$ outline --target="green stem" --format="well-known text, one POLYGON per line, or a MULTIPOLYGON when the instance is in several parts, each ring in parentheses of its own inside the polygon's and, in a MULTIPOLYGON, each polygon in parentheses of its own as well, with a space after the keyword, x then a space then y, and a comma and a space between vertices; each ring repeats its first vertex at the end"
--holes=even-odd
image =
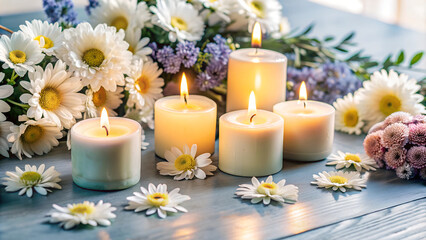
POLYGON ((16 74, 15 70, 13 70, 11 78, 8 80, 8 84, 11 85, 15 85, 16 83, 16 81, 15 81, 19 76, 20 75, 16 74))
POLYGON ((21 107, 25 109, 28 109, 29 107, 30 106, 26 104, 22 104, 9 99, 6 99, 6 101, 17 106, 21 107))

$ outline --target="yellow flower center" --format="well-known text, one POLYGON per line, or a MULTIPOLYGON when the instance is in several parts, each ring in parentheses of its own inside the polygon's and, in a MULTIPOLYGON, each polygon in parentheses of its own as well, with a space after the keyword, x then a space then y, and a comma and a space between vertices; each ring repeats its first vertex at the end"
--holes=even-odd
POLYGON ((117 27, 116 28, 118 32, 120 29, 126 30, 128 26, 128 22, 126 18, 122 16, 118 16, 120 17, 116 17, 111 23, 111 26, 117 27))
POLYGON ((329 179, 332 183, 343 184, 347 183, 347 179, 345 177, 339 176, 330 176, 329 179))
POLYGON ((250 6, 252 10, 256 15, 258 17, 263 18, 264 16, 264 7, 262 2, 258 1, 252 1, 250 4, 250 6))
POLYGON ((178 17, 172 17, 171 20, 171 25, 174 27, 178 28, 180 30, 187 30, 187 24, 182 18, 178 17))
POLYGON ((147 93, 150 87, 150 82, 148 78, 144 75, 141 75, 135 82, 135 86, 136 90, 140 93, 143 94, 147 93))
POLYGON ((217 1, 218 0, 209 0, 210 3, 213 3, 217 1))
POLYGON ((269 193, 273 195, 275 194, 277 189, 277 185, 273 182, 269 183, 263 183, 258 186, 257 191, 258 192, 262 194, 266 194, 266 190, 269 190, 269 193))
POLYGON ((344 125, 347 127, 354 127, 358 124, 359 116, 358 118, 358 113, 357 109, 353 108, 351 108, 344 113, 343 117, 344 125))
POLYGON ((98 49, 93 48, 84 52, 82 58, 85 63, 91 67, 100 67, 103 62, 105 58, 105 57, 102 51, 98 49))
POLYGON ((186 154, 182 154, 176 159, 174 164, 176 169, 183 171, 194 169, 196 165, 196 162, 194 158, 190 155, 186 154))
POLYGON ((165 206, 169 203, 169 198, 168 194, 164 193, 152 193, 154 194, 147 195, 147 199, 151 205, 152 205, 156 207, 165 206))
POLYGON ((129 44, 128 51, 132 52, 134 55, 135 51, 134 48, 129 44))
POLYGON ((29 143, 30 144, 35 142, 39 140, 43 135, 44 131, 40 126, 34 125, 28 125, 26 129, 21 138, 25 143, 29 143))
POLYGON ((380 110, 383 114, 387 116, 393 113, 401 110, 401 101, 398 97, 393 94, 390 94, 386 95, 381 99, 379 104, 380 110))
POLYGON ((22 51, 18 50, 14 50, 9 53, 9 59, 15 64, 23 63, 26 62, 26 54, 22 51))
POLYGON ((347 161, 351 160, 355 162, 361 162, 361 161, 360 157, 356 154, 347 153, 345 156, 345 160, 347 161))
POLYGON ((77 204, 73 204, 73 206, 70 210, 70 211, 73 215, 80 214, 84 214, 88 215, 92 213, 94 211, 95 207, 86 203, 79 203, 77 204))
POLYGON ((49 111, 53 111, 57 109, 61 104, 61 96, 58 90, 54 88, 50 87, 45 87, 40 93, 39 103, 42 108, 49 111))
POLYGON ((54 45, 53 41, 49 38, 42 35, 40 35, 35 38, 33 39, 36 40, 39 42, 40 45, 40 40, 43 36, 44 40, 44 46, 41 47, 47 49, 48 49, 54 46, 54 45))
POLYGON ((102 86, 98 91, 93 93, 93 97, 92 100, 95 106, 98 107, 103 107, 105 105, 106 101, 106 92, 104 88, 102 86))
POLYGON ((41 179, 41 175, 37 172, 31 171, 27 171, 29 172, 25 172, 21 175, 20 180, 26 184, 34 184, 40 181, 41 179))

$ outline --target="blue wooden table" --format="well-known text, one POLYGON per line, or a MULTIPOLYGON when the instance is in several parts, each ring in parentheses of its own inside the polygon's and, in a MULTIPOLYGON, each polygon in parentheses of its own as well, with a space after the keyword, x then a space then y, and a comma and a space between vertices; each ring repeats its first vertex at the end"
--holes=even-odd
MULTIPOLYGON (((0 178, 5 176, 5 172, 14 170, 15 166, 22 167, 26 164, 53 166, 61 173, 63 190, 55 190, 46 196, 36 195, 30 198, 13 193, 6 193, 3 187, 0 187, 0 239, 97 239, 99 231, 106 231, 112 239, 274 239, 278 238, 305 239, 424 239, 426 235, 426 192, 425 183, 418 180, 408 181, 397 178, 393 172, 380 169, 375 172, 368 172, 367 190, 342 193, 317 188, 311 184, 312 174, 335 169, 325 165, 325 161, 311 163, 285 162, 283 170, 273 176, 275 180, 286 178, 288 184, 293 184, 299 187, 299 202, 292 204, 263 206, 262 204, 255 205, 235 197, 234 193, 238 185, 251 182, 249 178, 237 177, 217 171, 213 177, 209 177, 205 180, 175 181, 170 177, 159 175, 154 165, 161 160, 154 155, 154 131, 147 131, 147 138, 150 143, 149 148, 141 152, 142 164, 142 178, 139 184, 126 190, 109 192, 91 191, 80 188, 72 183, 70 154, 63 142, 49 154, 31 159, 20 161, 15 158, 0 160, 0 178), (117 208, 117 216, 110 227, 80 227, 71 231, 67 231, 46 222, 45 214, 51 210, 53 204, 64 205, 87 200, 96 202, 102 200, 109 202, 117 208), (191 196, 191 200, 182 204, 190 211, 184 214, 179 213, 164 219, 124 210, 126 203, 126 197, 151 182, 155 184, 166 183, 170 189, 179 187, 182 193, 191 196)), ((314 21, 318 23, 314 34, 323 36, 329 33, 342 36, 348 31, 356 30, 358 34, 357 41, 371 54, 380 58, 389 52, 405 49, 410 53, 420 49, 425 49, 425 35, 395 26, 381 23, 374 20, 333 10, 306 1, 285 1, 284 11, 293 26, 303 26, 314 21)), ((334 151, 362 152, 363 137, 336 133, 334 145, 334 151)), ((0 23, 15 29, 26 19, 43 16, 36 13, 17 16, 0 17, 0 23)), ((212 158, 217 166, 217 153, 212 158)))

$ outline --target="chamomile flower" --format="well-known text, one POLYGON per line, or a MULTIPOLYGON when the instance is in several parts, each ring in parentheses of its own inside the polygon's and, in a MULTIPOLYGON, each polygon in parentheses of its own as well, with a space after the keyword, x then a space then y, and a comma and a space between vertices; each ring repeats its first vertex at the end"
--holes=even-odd
POLYGON ((65 229, 69 229, 74 227, 79 224, 95 226, 100 225, 107 226, 111 225, 110 218, 111 220, 117 216, 113 213, 111 213, 117 209, 115 207, 111 207, 111 203, 104 203, 101 199, 96 205, 92 202, 85 201, 82 203, 72 204, 68 204, 65 208, 54 204, 53 205, 54 210, 48 215, 50 216, 49 223, 59 223, 59 226, 65 229))
POLYGON ((192 41, 196 41, 201 40, 204 32, 204 25, 203 20, 194 6, 189 3, 185 1, 177 0, 157 0, 156 6, 151 6, 150 9, 154 14, 152 19, 152 23, 162 28, 169 33, 168 37, 171 42, 175 42, 177 40, 181 42, 185 40, 192 41))
POLYGON ((208 19, 210 25, 214 25, 214 24, 219 22, 220 21, 224 21, 228 23, 231 22, 229 15, 235 6, 235 1, 233 0, 197 0, 206 8, 212 9, 214 11, 209 15, 208 19))
POLYGON ((262 27, 266 32, 271 33, 276 32, 280 30, 281 15, 281 11, 282 7, 278 0, 237 0, 238 5, 239 3, 240 14, 242 13, 248 20, 248 28, 251 33, 253 26, 255 22, 259 22, 262 26, 262 27))
POLYGON ((13 123, 8 121, 4 121, 0 122, 0 154, 4 156, 5 157, 9 158, 9 154, 8 152, 10 148, 11 145, 9 141, 8 143, 7 137, 11 132, 10 128, 13 126, 13 123))
POLYGON ((149 38, 145 37, 141 39, 142 33, 141 29, 137 28, 139 29, 130 29, 126 30, 126 32, 124 40, 128 42, 129 46, 128 50, 133 53, 133 58, 134 60, 141 59, 144 61, 148 61, 148 55, 152 54, 152 50, 151 48, 147 46, 149 42, 149 38))
POLYGON ((384 69, 380 72, 375 72, 371 77, 371 81, 365 81, 362 88, 358 91, 359 95, 359 108, 361 115, 365 116, 365 119, 374 124, 381 121, 394 112, 403 111, 415 115, 422 113, 425 113, 425 108, 421 103, 424 97, 421 95, 416 93, 420 88, 415 79, 408 79, 408 76, 404 74, 399 75, 392 70, 388 74, 384 69))
POLYGON ((91 118, 100 116, 100 113, 104 107, 107 111, 109 116, 115 117, 118 114, 114 110, 118 108, 121 104, 124 96, 122 87, 117 87, 116 91, 112 92, 110 91, 106 91, 102 86, 98 91, 94 91, 90 88, 86 90, 86 97, 87 95, 86 104, 86 114, 91 118))
POLYGON ((98 91, 102 86, 105 90, 115 92, 118 85, 124 85, 124 74, 128 73, 132 57, 132 53, 128 50, 129 44, 124 41, 124 31, 116 32, 116 28, 108 27, 104 24, 97 25, 94 29, 88 22, 79 24, 76 28, 64 30, 64 44, 58 51, 58 57, 62 60, 69 66, 69 70, 74 72, 75 76, 82 78, 82 84, 85 86, 90 86, 94 91, 98 91))
POLYGON ((13 126, 10 128, 11 132, 7 137, 8 141, 12 143, 11 152, 17 156, 22 161, 22 153, 30 159, 34 154, 41 155, 48 152, 55 146, 59 145, 58 139, 62 138, 63 135, 60 130, 62 130, 55 123, 45 118, 43 118, 35 121, 33 120, 28 120, 20 125, 18 126, 13 126))
POLYGON ((60 173, 56 171, 54 166, 50 167, 45 172, 45 165, 41 164, 38 168, 34 165, 32 166, 26 163, 24 171, 17 167, 15 168, 15 172, 6 171, 6 176, 2 179, 6 181, 2 184, 6 186, 5 190, 8 192, 14 192, 19 191, 19 195, 25 194, 29 197, 32 197, 34 191, 42 195, 47 195, 47 193, 53 191, 48 188, 62 189, 58 182, 62 181, 59 177, 60 173))
POLYGON ((33 72, 34 70, 34 65, 40 63, 43 59, 45 55, 42 52, 37 42, 30 38, 22 32, 14 32, 10 38, 6 35, 2 35, 0 41, 0 61, 5 63, 2 65, 3 69, 13 68, 17 74, 22 77, 28 72, 26 71, 33 72))
POLYGON ((179 149, 175 147, 172 147, 171 151, 165 151, 165 157, 168 162, 161 162, 157 163, 157 170, 159 170, 161 175, 166 175, 175 176, 173 180, 191 179, 195 176, 196 178, 201 179, 205 179, 207 175, 213 175, 213 171, 217 170, 217 166, 211 165, 210 153, 206 153, 196 156, 197 149, 197 145, 193 144, 190 150, 186 144, 183 149, 183 152, 179 149))
POLYGON ((66 64, 59 59, 54 66, 50 62, 44 69, 37 65, 34 72, 28 74, 30 81, 20 81, 21 86, 30 92, 32 94, 22 94, 20 100, 25 103, 28 103, 30 107, 27 112, 27 116, 36 120, 40 119, 43 117, 53 122, 58 126, 62 126, 68 129, 76 122, 76 118, 81 118, 84 110, 85 95, 80 93, 82 86, 80 83, 80 79, 76 77, 72 77, 72 72, 66 70, 66 64))
POLYGON ((63 41, 62 36, 62 29, 57 22, 53 24, 46 21, 36 20, 30 22, 26 21, 26 25, 20 25, 20 28, 28 37, 37 41, 42 51, 49 56, 54 55, 55 50, 61 46, 63 41))
POLYGON ((115 27, 117 31, 121 29, 125 30, 130 29, 143 29, 147 24, 150 25, 149 21, 151 18, 151 14, 148 9, 147 4, 142 0, 139 4, 137 0, 99 0, 99 6, 95 8, 91 11, 90 20, 91 24, 94 26, 105 23, 109 26, 115 27))
POLYGON ((343 171, 336 171, 338 172, 333 171, 329 172, 323 171, 322 173, 318 173, 318 175, 314 174, 313 177, 316 181, 310 183, 317 185, 321 188, 332 188, 333 191, 339 190, 342 192, 346 192, 346 188, 352 188, 360 191, 364 188, 366 188, 366 178, 361 177, 359 172, 355 171, 351 171, 347 172, 343 171))
MULTIPOLYGON (((14 88, 10 85, 6 84, 8 85, 1 85, 0 88, 0 99, 4 99, 12 95, 14 91, 14 88)), ((10 107, 4 100, 0 100, 0 122, 6 120, 6 116, 2 113, 9 112, 11 108, 10 107)), ((5 75, 4 73, 0 73, 0 82, 2 81, 5 75)))
POLYGON ((361 134, 364 123, 362 115, 360 115, 359 111, 359 107, 358 98, 350 93, 342 98, 337 99, 333 104, 336 110, 335 118, 335 126, 336 130, 339 130, 351 134, 355 133, 357 135, 361 134))
POLYGON ((285 178, 277 183, 273 182, 273 177, 269 176, 266 180, 259 182, 257 178, 255 177, 252 178, 252 184, 244 184, 240 185, 235 194, 243 199, 251 199, 251 203, 255 204, 263 201, 263 205, 267 205, 273 200, 282 203, 293 203, 297 201, 298 197, 298 187, 294 185, 285 185, 286 181, 285 178))
POLYGON ((162 73, 162 69, 160 69, 156 63, 150 61, 143 63, 143 60, 137 60, 133 66, 131 71, 129 75, 126 79, 126 85, 125 89, 129 92, 129 98, 127 102, 127 107, 132 107, 134 106, 138 109, 143 109, 145 105, 152 107, 155 101, 163 96, 162 91, 162 87, 164 84, 164 80, 160 76, 162 73))
POLYGON ((128 202, 129 200, 129 205, 124 208, 130 210, 134 210, 135 212, 146 211, 146 215, 151 215, 157 213, 160 218, 167 218, 167 212, 175 213, 179 211, 184 212, 188 211, 183 207, 179 205, 185 201, 190 200, 190 196, 179 194, 180 189, 178 188, 173 189, 170 193, 167 190, 167 184, 160 184, 156 187, 151 182, 147 189, 141 186, 141 192, 133 192, 134 196, 127 197, 128 202))
POLYGON ((342 151, 338 151, 337 154, 332 154, 329 158, 328 156, 329 161, 325 164, 328 165, 336 165, 336 169, 348 168, 352 166, 353 165, 357 171, 361 172, 362 169, 369 170, 376 170, 377 167, 376 162, 365 154, 363 154, 343 153, 342 151))

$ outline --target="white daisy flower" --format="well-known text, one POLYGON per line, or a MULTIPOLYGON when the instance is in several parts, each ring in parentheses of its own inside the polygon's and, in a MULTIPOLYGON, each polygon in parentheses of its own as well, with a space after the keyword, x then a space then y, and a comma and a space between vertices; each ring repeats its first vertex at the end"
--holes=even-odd
POLYGON ((152 23, 160 27, 169 32, 168 38, 171 42, 188 40, 189 41, 196 41, 201 40, 204 33, 204 23, 202 18, 194 7, 194 6, 189 3, 185 1, 177 0, 157 0, 156 6, 151 6, 150 9, 154 14, 152 19, 152 23))
POLYGON ((224 21, 228 23, 231 22, 229 15, 233 9, 236 5, 234 0, 198 0, 199 2, 203 4, 204 7, 213 10, 208 16, 209 24, 213 25, 221 21, 224 21))
POLYGON ((153 116, 154 118, 154 113, 153 106, 149 106, 147 105, 142 108, 143 109, 128 108, 124 117, 132 119, 140 123, 145 123, 150 129, 154 129, 154 121, 153 116))
POLYGON ((84 94, 78 93, 82 88, 79 77, 72 77, 72 72, 66 70, 66 64, 59 59, 54 66, 50 63, 44 69, 37 65, 34 72, 28 74, 30 81, 20 81, 21 86, 30 92, 32 94, 22 94, 20 100, 25 103, 28 103, 30 107, 27 112, 27 116, 36 120, 40 119, 43 117, 53 122, 58 126, 62 126, 68 129, 76 122, 76 118, 81 118, 84 110, 84 104, 86 97, 84 94))
POLYGON ((240 185, 235 194, 243 199, 251 199, 251 203, 255 204, 263 201, 263 204, 267 205, 273 200, 282 203, 293 203, 297 201, 298 197, 298 187, 294 185, 285 185, 286 181, 285 178, 277 183, 273 182, 273 177, 269 176, 265 181, 259 182, 256 177, 251 177, 252 184, 244 184, 240 185))
POLYGON ((55 50, 57 50, 61 46, 63 41, 62 34, 62 29, 57 22, 53 24, 46 21, 36 20, 31 21, 33 22, 26 21, 26 25, 20 25, 20 28, 24 34, 26 34, 28 37, 37 41, 42 51, 49 56, 54 55, 55 50))
POLYGON ((11 38, 5 35, 2 35, 0 41, 0 62, 4 62, 3 69, 7 69, 10 68, 14 69, 17 74, 22 77, 26 74, 27 71, 32 72, 34 71, 34 65, 40 63, 44 59, 44 55, 41 50, 37 42, 27 36, 22 32, 16 32, 12 34, 11 38))
POLYGON ((6 121, 2 121, 4 122, 0 122, 0 154, 4 156, 5 157, 9 158, 9 154, 8 152, 10 148, 11 144, 12 143, 8 142, 7 137, 11 132, 10 128, 14 125, 12 122, 6 121))
POLYGON ((349 94, 342 98, 337 99, 333 104, 336 110, 335 118, 335 129, 340 131, 358 135, 362 133, 362 128, 364 125, 364 121, 363 117, 360 113, 359 108, 359 103, 357 95, 353 96, 351 92, 349 94))
POLYGON ((270 35, 274 38, 278 39, 283 37, 289 33, 290 33, 291 29, 291 27, 288 18, 284 17, 282 17, 279 26, 279 31, 274 32, 270 35))
POLYGON ((421 87, 417 83, 415 79, 408 79, 408 76, 404 74, 399 75, 392 70, 388 74, 384 69, 380 72, 376 71, 371 77, 371 81, 365 81, 362 88, 358 90, 359 98, 359 108, 360 112, 372 125, 385 119, 386 117, 395 112, 402 111, 415 115, 426 113, 425 106, 421 104, 424 98, 421 94, 416 94, 421 87))
POLYGON ((129 205, 124 208, 128 210, 133 210, 136 212, 138 212, 146 210, 146 215, 151 215, 157 213, 160 218, 167 218, 167 212, 171 212, 175 213, 179 211, 184 212, 188 212, 185 208, 179 205, 180 204, 185 201, 190 200, 190 196, 179 194, 179 188, 174 189, 169 193, 167 190, 167 184, 160 184, 156 187, 151 182, 148 187, 148 190, 143 187, 140 188, 142 192, 133 192, 134 196, 127 197, 128 202, 129 200, 129 205))
POLYGON ((132 53, 128 50, 129 44, 124 39, 124 31, 116 32, 115 27, 108 27, 104 24, 100 24, 94 28, 88 23, 81 23, 75 28, 68 29, 64 31, 64 37, 65 41, 63 45, 58 51, 58 57, 66 63, 69 67, 70 71, 74 71, 75 76, 82 78, 82 84, 85 86, 89 85, 94 91, 98 91, 102 87, 108 91, 116 91, 118 85, 124 85, 124 74, 128 73, 132 57, 132 53))
POLYGON ((104 203, 101 199, 96 205, 92 202, 85 201, 82 203, 72 204, 68 204, 67 207, 63 207, 53 204, 53 208, 56 209, 49 214, 50 218, 49 223, 59 223, 59 226, 65 229, 70 229, 77 225, 81 224, 95 226, 100 225, 107 226, 111 225, 110 219, 117 217, 113 212, 117 209, 113 206, 112 208, 110 203, 104 203))
POLYGON ((7 181, 2 184, 6 186, 5 190, 8 192, 15 192, 19 190, 19 195, 22 195, 26 193, 27 197, 32 197, 34 190, 38 193, 42 195, 47 195, 47 193, 53 191, 48 188, 62 189, 58 182, 62 181, 59 177, 60 173, 56 171, 54 166, 52 166, 45 171, 45 165, 41 164, 38 168, 34 165, 25 164, 25 171, 23 171, 18 167, 15 168, 15 172, 6 171, 7 176, 2 179, 7 181))
POLYGON ((117 31, 121 29, 125 30, 130 29, 142 29, 146 26, 150 26, 150 21, 152 17, 149 11, 146 3, 142 0, 139 4, 137 0, 99 0, 99 6, 93 9, 91 13, 90 19, 90 23, 94 26, 105 23, 109 26, 115 27, 117 31))
POLYGON ((125 89, 129 92, 129 98, 127 102, 127 107, 132 107, 134 106, 138 109, 142 109, 146 105, 152 107, 155 101, 163 96, 162 91, 163 91, 162 87, 164 84, 164 80, 160 76, 162 73, 162 69, 160 69, 156 63, 150 61, 143 63, 143 60, 137 60, 134 64, 130 73, 126 79, 126 85, 125 89))
POLYGON ((239 12, 248 18, 248 28, 249 32, 251 32, 255 22, 259 22, 264 30, 269 33, 277 32, 280 28, 281 16, 281 11, 282 7, 278 0, 237 0, 239 7, 239 12))
MULTIPOLYGON (((1 86, 0 87, 0 99, 4 99, 7 98, 13 94, 14 90, 14 88, 10 85, 3 85, 1 86)), ((5 101, 1 100, 0 101, 0 122, 6 120, 6 116, 2 113, 8 112, 12 109, 10 107, 5 101)), ((0 83, 4 78, 5 74, 4 73, 0 73, 0 83)))
POLYGON ((338 172, 333 171, 329 172, 323 171, 322 173, 318 173, 318 175, 314 174, 313 177, 316 181, 310 183, 313 184, 318 185, 318 187, 328 188, 332 188, 333 191, 339 190, 342 192, 346 192, 346 188, 352 188, 360 191, 364 188, 366 188, 366 178, 361 177, 359 172, 355 171, 351 171, 347 172, 343 171, 336 171, 338 172))
POLYGON ((217 166, 211 165, 212 162, 210 158, 211 154, 210 153, 206 153, 196 156, 197 149, 197 145, 193 144, 190 150, 186 144, 183 149, 183 152, 179 149, 175 147, 172 147, 171 151, 165 151, 165 157, 168 162, 161 162, 157 163, 157 170, 159 170, 161 175, 166 175, 175 176, 173 180, 191 179, 195 176, 196 178, 201 179, 205 179, 207 175, 213 175, 213 171, 217 170, 217 166))
POLYGON ((147 46, 149 42, 149 38, 146 37, 141 39, 142 34, 142 30, 140 29, 127 29, 126 32, 124 40, 128 42, 129 46, 128 50, 133 53, 133 58, 134 60, 141 59, 144 61, 148 61, 148 55, 152 54, 152 49, 147 46))
POLYGON ((53 122, 47 119, 43 118, 37 121, 31 120, 27 121, 18 126, 13 126, 10 128, 11 132, 7 137, 9 142, 13 143, 11 148, 11 152, 17 156, 22 161, 22 153, 30 159, 33 154, 41 155, 48 152, 55 146, 59 145, 58 139, 62 138, 63 134, 61 132, 59 127, 53 122))
POLYGON ((343 153, 342 151, 338 151, 337 154, 332 154, 329 158, 328 156, 329 161, 325 164, 328 165, 336 165, 336 169, 348 168, 352 166, 353 165, 357 171, 361 172, 362 168, 366 170, 376 170, 377 166, 375 160, 369 157, 365 154, 363 154, 343 153))
POLYGON ((109 116, 115 117, 118 114, 114 110, 118 108, 122 103, 122 99, 124 96, 122 87, 117 87, 116 92, 106 91, 102 86, 98 91, 94 91, 90 88, 86 90, 86 113, 88 117, 92 118, 100 116, 102 110, 104 107, 107 111, 109 116))

